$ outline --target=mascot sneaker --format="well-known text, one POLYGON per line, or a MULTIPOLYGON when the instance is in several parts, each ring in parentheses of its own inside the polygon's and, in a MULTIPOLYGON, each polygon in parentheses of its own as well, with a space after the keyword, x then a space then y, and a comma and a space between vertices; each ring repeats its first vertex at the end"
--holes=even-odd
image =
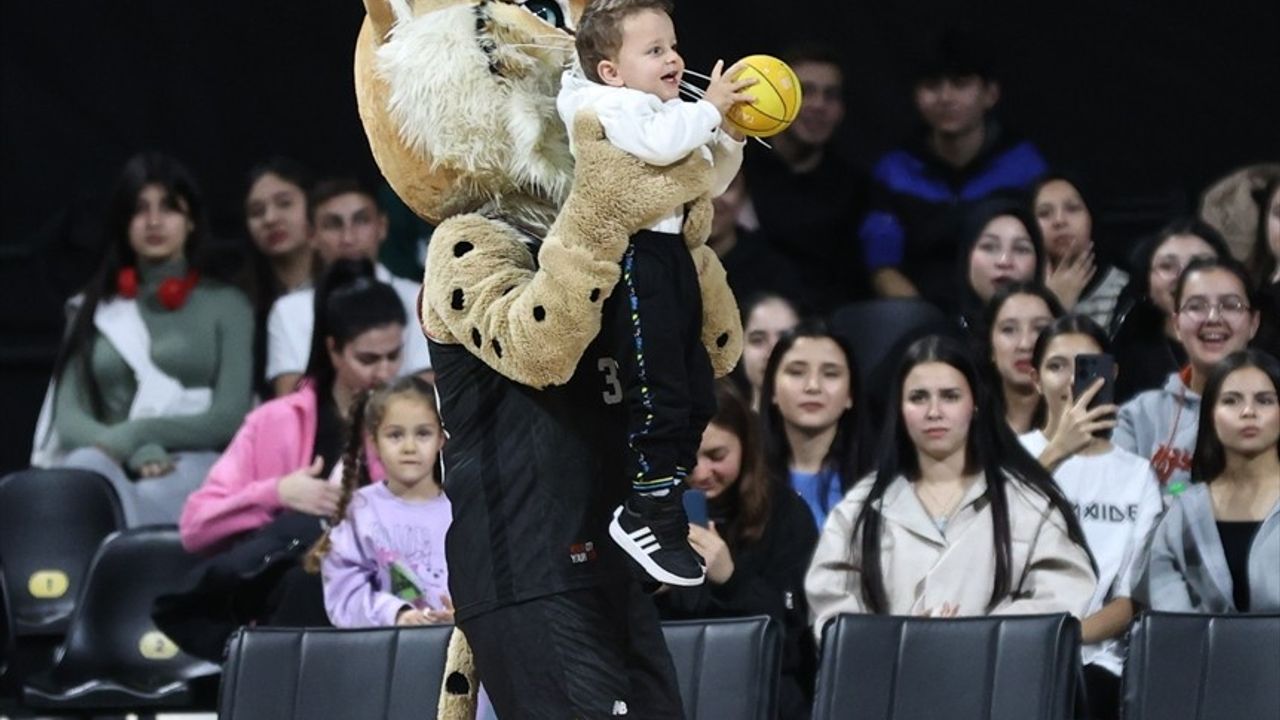
POLYGON ((699 555, 693 550, 688 541, 688 521, 679 493, 673 490, 662 497, 634 493, 615 511, 608 530, 612 538, 650 577, 659 582, 674 586, 697 586, 704 582, 705 568, 699 555))

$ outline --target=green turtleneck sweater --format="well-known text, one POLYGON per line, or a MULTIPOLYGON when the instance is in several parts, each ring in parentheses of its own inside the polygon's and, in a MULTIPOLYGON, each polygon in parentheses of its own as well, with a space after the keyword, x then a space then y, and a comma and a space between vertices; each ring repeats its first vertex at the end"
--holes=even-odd
POLYGON ((165 460, 167 452, 186 450, 220 450, 229 441, 251 406, 253 316, 250 304, 236 288, 202 278, 181 308, 171 312, 161 306, 156 296, 157 286, 167 277, 180 277, 186 274, 186 262, 180 259, 157 264, 140 263, 139 311, 151 337, 150 355, 156 366, 188 388, 211 387, 212 403, 208 411, 199 415, 127 419, 137 386, 133 371, 107 339, 94 331, 88 343, 70 358, 58 382, 54 421, 63 448, 68 450, 97 444, 136 471, 144 463, 165 460), (82 371, 83 352, 89 352, 89 370, 93 375, 103 401, 102 415, 94 413, 82 371))

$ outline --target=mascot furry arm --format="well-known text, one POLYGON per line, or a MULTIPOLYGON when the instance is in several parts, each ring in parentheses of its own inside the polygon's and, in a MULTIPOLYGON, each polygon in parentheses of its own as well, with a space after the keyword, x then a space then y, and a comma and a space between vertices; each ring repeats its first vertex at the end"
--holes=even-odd
MULTIPOLYGON (((505 221, 471 214, 448 219, 436 229, 429 249, 422 312, 423 329, 438 343, 462 343, 503 376, 537 388, 569 381, 585 348, 596 337, 601 325, 600 309, 618 279, 628 236, 658 219, 667 209, 692 200, 689 188, 698 188, 707 171, 706 164, 692 157, 655 175, 652 169, 623 156, 604 140, 599 123, 589 116, 579 117, 575 131, 580 151, 576 179, 559 215, 539 248, 536 265, 520 231, 505 221)), ((694 256, 704 296, 703 338, 719 376, 731 370, 741 352, 741 329, 719 260, 704 244, 711 214, 690 210, 685 228, 686 238, 698 238, 694 256)), ((705 199, 698 199, 693 208, 710 208, 705 199)))

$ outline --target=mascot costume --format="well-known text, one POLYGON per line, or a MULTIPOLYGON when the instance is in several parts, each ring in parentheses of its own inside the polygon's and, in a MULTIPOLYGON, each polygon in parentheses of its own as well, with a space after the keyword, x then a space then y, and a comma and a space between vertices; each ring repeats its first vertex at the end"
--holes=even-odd
MULTIPOLYGON (((414 212, 438 225, 429 248, 420 304, 421 326, 429 339, 446 432, 444 484, 455 509, 447 547, 457 621, 438 713, 442 719, 473 716, 477 664, 491 687, 515 662, 480 641, 507 608, 569 593, 623 590, 627 599, 637 594, 623 555, 606 536, 609 513, 630 489, 623 471, 625 428, 611 349, 598 339, 604 303, 611 302, 629 236, 681 205, 686 207, 683 232, 698 272, 703 308, 702 339, 718 377, 732 370, 741 352, 741 322, 721 264, 704 242, 710 228, 709 167, 696 154, 668 168, 649 167, 609 145, 593 116, 581 116, 566 130, 554 108, 560 75, 574 56, 572 31, 585 0, 365 0, 367 14, 355 51, 355 81, 360 113, 375 160, 391 186, 414 212), (578 162, 569 153, 568 132, 574 133, 578 162)), ((599 627, 600 644, 607 646, 617 631, 599 627)))

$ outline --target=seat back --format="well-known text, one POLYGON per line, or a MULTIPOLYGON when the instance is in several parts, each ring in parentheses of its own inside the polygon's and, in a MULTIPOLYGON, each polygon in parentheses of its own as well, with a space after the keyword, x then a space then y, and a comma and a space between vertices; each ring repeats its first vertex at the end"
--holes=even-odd
POLYGON ((932 303, 917 299, 880 299, 853 303, 837 309, 831 316, 830 327, 834 332, 848 340, 854 353, 864 387, 876 370, 883 364, 895 366, 901 353, 911 341, 930 333, 954 333, 958 328, 932 303))
POLYGON ((108 481, 96 473, 80 470, 34 468, 13 473, 0 479, 0 556, 9 592, 15 635, 61 635, 65 631, 77 598, 82 589, 90 562, 103 539, 123 526, 119 503, 108 481))
POLYGON ((863 615, 840 615, 824 632, 813 718, 927 720, 945 716, 953 720, 1039 719, 1064 720, 1071 717, 1080 647, 1079 623, 1068 614, 1036 616, 1000 616, 948 619, 863 615))
POLYGON ((240 629, 232 638, 219 692, 219 719, 224 720, 346 720, 420 718, 433 717, 438 700, 452 626, 352 630, 291 628, 240 629))
POLYGON ((177 590, 185 576, 198 560, 184 552, 175 526, 150 526, 120 531, 107 538, 93 559, 88 576, 69 625, 63 649, 51 676, 62 687, 94 680, 108 680, 137 688, 156 687, 169 683, 217 674, 217 666, 188 656, 156 628, 150 616, 156 596, 177 590))
POLYGON ((1123 683, 1124 717, 1128 720, 1236 720, 1244 718, 1280 718, 1280 615, 1221 615, 1146 613, 1131 636, 1123 683))
POLYGON ((675 666, 683 706, 688 720, 732 719, 739 720, 768 720, 776 717, 782 645, 781 632, 776 623, 766 616, 744 618, 667 622, 662 625, 667 646, 675 666))

